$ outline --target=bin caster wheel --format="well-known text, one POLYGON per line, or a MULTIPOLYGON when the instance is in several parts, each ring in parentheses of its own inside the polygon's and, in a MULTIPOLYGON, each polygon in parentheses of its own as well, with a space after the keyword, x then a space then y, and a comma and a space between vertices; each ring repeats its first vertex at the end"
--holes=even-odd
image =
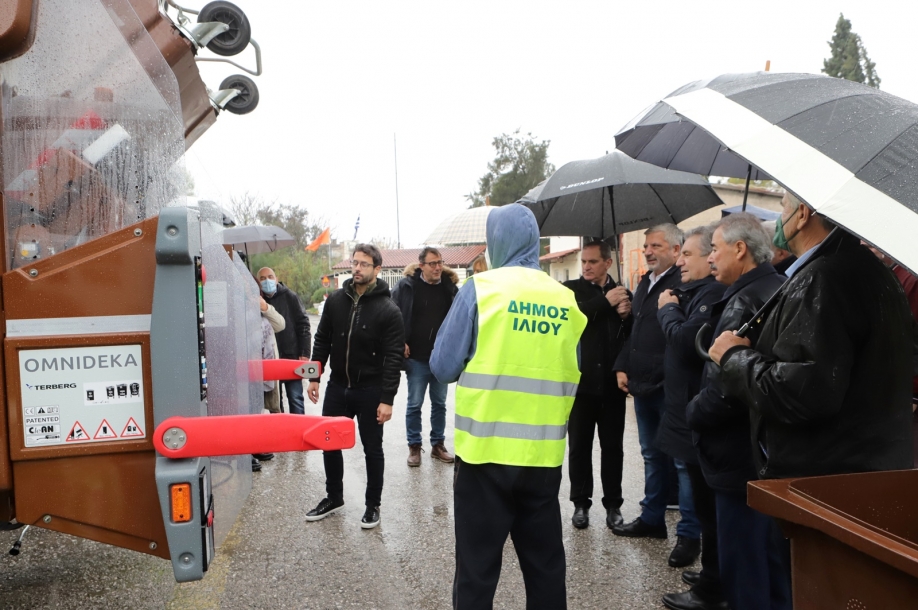
POLYGON ((230 100, 226 105, 224 109, 235 114, 246 114, 255 109, 259 101, 259 93, 257 87, 252 79, 242 75, 232 75, 223 80, 220 86, 220 90, 229 89, 237 89, 240 93, 230 100))
POLYGON ((251 26, 244 12, 233 4, 223 0, 207 3, 200 11, 197 18, 198 23, 207 22, 220 22, 229 25, 229 30, 213 38, 207 45, 208 49, 221 56, 233 56, 243 51, 247 46, 251 38, 251 26))

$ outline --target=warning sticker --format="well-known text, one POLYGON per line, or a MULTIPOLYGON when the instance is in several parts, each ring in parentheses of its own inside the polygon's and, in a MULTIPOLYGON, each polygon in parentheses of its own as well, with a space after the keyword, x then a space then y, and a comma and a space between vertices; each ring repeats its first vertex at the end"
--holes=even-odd
POLYGON ((124 429, 121 434, 121 438, 138 437, 142 437, 145 435, 132 417, 126 425, 124 429))
POLYGON ((82 443, 112 442, 125 438, 132 440, 147 437, 137 422, 145 422, 145 394, 141 345, 114 345, 76 348, 19 350, 19 369, 21 382, 23 439, 26 447, 35 447, 82 443))
POLYGON ((91 440, 88 435, 83 428, 81 424, 77 421, 74 425, 67 437, 65 442, 78 442, 91 440))
POLYGON ((93 438, 95 440, 107 439, 111 439, 118 438, 111 426, 104 418, 93 438))

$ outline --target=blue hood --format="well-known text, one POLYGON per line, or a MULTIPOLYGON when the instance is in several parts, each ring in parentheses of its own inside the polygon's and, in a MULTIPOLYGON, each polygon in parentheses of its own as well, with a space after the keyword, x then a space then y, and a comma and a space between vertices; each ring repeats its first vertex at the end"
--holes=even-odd
POLYGON ((486 226, 487 248, 492 268, 520 266, 539 270, 539 229, 533 213, 527 208, 518 204, 510 204, 493 209, 488 216, 486 226))

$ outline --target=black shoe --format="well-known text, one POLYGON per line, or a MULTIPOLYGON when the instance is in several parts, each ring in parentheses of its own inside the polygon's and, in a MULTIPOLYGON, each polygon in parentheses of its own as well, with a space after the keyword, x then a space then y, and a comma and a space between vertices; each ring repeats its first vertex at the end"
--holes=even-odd
POLYGON ((572 517, 572 522, 575 528, 580 529, 584 529, 588 527, 589 523, 589 508, 582 506, 575 506, 575 510, 572 517))
POLYGON ((379 507, 367 507, 365 512, 361 520, 361 528, 366 529, 374 528, 379 525, 380 519, 380 512, 379 507))
POLYGON ((689 570, 682 571, 682 581, 691 586, 697 585, 701 578, 701 572, 689 570))
POLYGON ((705 601, 698 596, 692 590, 680 593, 672 593, 664 595, 662 599, 664 605, 671 610, 727 610, 728 606, 726 602, 711 602, 705 601))
POLYGON ((274 459, 275 455, 272 453, 262 453, 258 454, 252 454, 254 458, 262 462, 267 461, 274 459))
POLYGON ((668 562, 671 567, 685 567, 695 562, 699 555, 701 550, 701 544, 700 539, 695 539, 682 536, 677 536, 677 542, 670 555, 668 562))
POLYGON ((660 526, 651 526, 638 517, 629 523, 615 526, 611 529, 615 535, 630 537, 644 537, 662 539, 666 539, 668 534, 665 524, 660 526))
POLYGON ((262 469, 261 463, 257 459, 253 457, 252 460, 251 467, 252 465, 252 471, 255 472, 261 471, 262 469))
POLYGON ((318 521, 340 510, 344 505, 344 500, 335 500, 327 497, 322 499, 317 506, 306 514, 305 519, 307 521, 318 521))
POLYGON ((619 508, 607 508, 607 514, 606 521, 607 527, 611 529, 617 526, 621 526, 623 523, 623 518, 621 512, 619 508))

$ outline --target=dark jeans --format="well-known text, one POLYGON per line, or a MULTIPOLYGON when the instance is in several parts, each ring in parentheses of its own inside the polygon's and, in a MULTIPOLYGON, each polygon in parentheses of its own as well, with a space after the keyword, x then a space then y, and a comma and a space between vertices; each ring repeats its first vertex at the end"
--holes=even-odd
POLYGON ((717 529, 717 521, 715 492, 708 486, 700 466, 695 464, 685 463, 686 469, 691 482, 696 517, 700 523, 702 547, 701 560, 702 568, 699 582, 691 589, 704 601, 712 603, 719 603, 725 600, 723 593, 720 576, 717 529))
MULTIPOLYGON (((380 506, 384 475, 383 428, 377 421, 377 411, 381 392, 381 388, 348 389, 330 380, 327 385, 322 412, 322 416, 342 416, 350 418, 357 417, 357 427, 365 455, 367 475, 367 483, 365 503, 367 507, 376 507, 380 506)), ((344 468, 342 452, 339 450, 323 452, 324 463, 326 475, 326 490, 329 498, 343 500, 343 480, 344 468)))
POLYGON ((588 508, 592 505, 593 485, 592 453, 593 449, 594 430, 598 429, 599 442, 601 451, 600 472, 603 494, 602 503, 605 509, 618 508, 622 506, 623 438, 625 422, 625 394, 616 390, 605 396, 577 395, 570 415, 568 429, 569 451, 569 476, 571 484, 570 500, 577 506, 584 506, 588 508))
POLYGON ((524 578, 528 610, 567 608, 565 576, 566 568, 558 497, 562 474, 561 467, 523 467, 492 464, 467 464, 457 456, 454 469, 454 500, 456 555, 456 570, 453 589, 453 608, 460 610, 491 609, 496 588, 500 577, 503 550, 508 533, 512 539, 524 578))
POLYGON ((665 408, 664 391, 660 389, 651 394, 634 397, 634 406, 645 476, 644 497, 640 503, 642 509, 641 520, 650 525, 657 526, 665 525, 665 515, 670 489, 670 470, 673 462, 679 476, 679 506, 681 518, 677 526, 677 535, 698 540, 701 534, 692 499, 690 480, 686 475, 683 461, 675 462, 656 446, 656 438, 665 408))
POLYGON ((281 381, 288 403, 289 413, 298 414, 304 414, 304 396, 302 380, 281 381))
POLYGON ((746 610, 788 610, 792 609, 789 542, 783 538, 775 520, 748 507, 746 493, 728 493, 715 491, 716 503, 720 572, 724 593, 731 608, 746 610))

